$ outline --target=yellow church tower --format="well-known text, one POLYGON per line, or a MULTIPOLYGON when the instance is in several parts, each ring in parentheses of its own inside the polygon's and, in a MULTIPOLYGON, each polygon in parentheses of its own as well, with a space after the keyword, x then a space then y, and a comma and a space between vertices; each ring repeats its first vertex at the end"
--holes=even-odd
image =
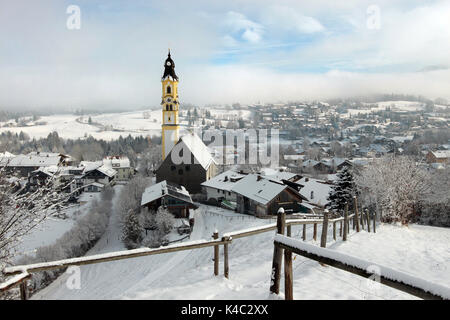
POLYGON ((164 74, 162 78, 162 103, 161 101, 162 109, 162 158, 165 159, 179 139, 179 114, 178 116, 179 109, 178 86, 178 78, 175 73, 175 65, 173 60, 171 59, 170 50, 164 65, 164 74))

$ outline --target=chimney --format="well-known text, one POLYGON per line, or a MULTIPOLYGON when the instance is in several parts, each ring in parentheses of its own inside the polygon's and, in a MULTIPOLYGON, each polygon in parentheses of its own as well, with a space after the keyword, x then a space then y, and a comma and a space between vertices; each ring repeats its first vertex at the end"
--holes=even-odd
POLYGON ((309 182, 309 178, 307 176, 305 179, 305 182, 309 182))
POLYGON ((311 195, 310 198, 313 199, 314 199, 314 191, 311 191, 311 195))
POLYGON ((257 179, 257 181, 259 181, 263 179, 260 174, 259 176, 258 174, 257 179))
POLYGON ((228 176, 225 176, 224 181, 225 182, 229 181, 228 180, 228 176))

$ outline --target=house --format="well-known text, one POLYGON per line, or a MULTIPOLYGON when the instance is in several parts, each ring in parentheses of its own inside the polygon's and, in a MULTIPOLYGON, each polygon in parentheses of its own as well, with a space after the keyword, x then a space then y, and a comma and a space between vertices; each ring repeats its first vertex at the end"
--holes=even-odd
POLYGON ((426 156, 427 163, 449 163, 450 155, 450 150, 439 150, 437 151, 429 151, 426 156))
POLYGON ((217 171, 217 165, 206 145, 203 142, 195 133, 190 133, 181 137, 177 143, 166 157, 156 172, 156 181, 160 182, 165 180, 185 187, 191 193, 201 193, 201 184, 215 176, 217 171))
POLYGON ((141 207, 146 207, 150 210, 156 212, 159 207, 162 206, 166 207, 176 218, 189 218, 189 210, 198 208, 193 202, 189 193, 184 187, 164 180, 146 188, 142 196, 141 207))
POLYGON ((294 189, 280 182, 266 178, 258 174, 249 174, 236 183, 231 190, 236 193, 237 203, 237 211, 243 214, 249 214, 258 216, 275 214, 281 206, 289 213, 301 212, 305 212, 309 211, 305 207, 301 205, 302 201, 307 200, 294 189))
POLYGON ((302 177, 297 183, 303 186, 299 192, 308 202, 315 205, 319 207, 324 207, 328 202, 328 195, 332 188, 333 184, 322 180, 306 177, 302 177))
MULTIPOLYGON (((118 172, 113 169, 103 165, 102 161, 98 161, 96 162, 81 162, 80 165, 85 167, 83 174, 81 178, 82 184, 84 186, 92 185, 94 183, 99 183, 104 186, 109 185, 114 185, 114 179, 117 173, 118 172)), ((97 185, 92 186, 94 187, 86 189, 92 192, 96 192, 100 191, 100 187, 97 185)))
POLYGON ((103 159, 103 165, 109 168, 111 168, 117 171, 116 180, 121 181, 127 181, 131 179, 135 173, 135 168, 131 167, 129 158, 125 156, 108 156, 103 159))
POLYGON ((37 170, 41 167, 60 166, 64 166, 69 165, 73 162, 70 156, 69 156, 58 153, 38 152, 32 152, 26 155, 18 155, 13 157, 9 157, 5 165, 7 170, 11 172, 15 172, 24 177, 28 177, 29 173, 33 171, 37 170))
POLYGON ((232 170, 228 170, 206 181, 201 184, 203 191, 206 195, 207 201, 215 201, 220 202, 224 200, 236 202, 236 194, 231 190, 235 184, 248 174, 241 172, 237 172, 232 170))

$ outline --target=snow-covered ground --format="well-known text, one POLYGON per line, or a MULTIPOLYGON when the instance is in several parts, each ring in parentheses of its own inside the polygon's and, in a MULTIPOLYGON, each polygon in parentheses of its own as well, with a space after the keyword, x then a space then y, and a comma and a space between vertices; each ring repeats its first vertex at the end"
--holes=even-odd
MULTIPOLYGON (((269 294, 269 285, 273 247, 274 232, 268 232, 263 234, 234 240, 230 247, 230 279, 226 279, 222 276, 213 277, 213 248, 206 248, 97 264, 81 267, 81 289, 68 289, 66 285, 68 275, 64 274, 48 287, 34 295, 33 299, 273 299, 269 294)), ((414 225, 407 227, 380 225, 376 234, 363 231, 357 234, 353 230, 347 242, 333 242, 330 233, 328 248, 342 252, 396 269, 450 287, 450 254, 448 244, 450 240, 450 229, 414 225)), ((374 287, 363 278, 341 270, 319 264, 296 255, 293 262, 294 274, 294 299, 415 299, 415 297, 384 286, 380 288, 374 287)), ((201 239, 210 239, 215 229, 222 233, 273 223, 273 220, 260 220, 250 216, 241 215, 219 208, 201 205, 195 214, 195 227, 190 240, 201 239)), ((117 218, 113 215, 107 232, 88 255, 125 249, 119 239, 120 233, 117 218)), ((293 228, 292 235, 296 238, 301 238, 301 226, 293 228)), ((307 242, 319 245, 312 239, 312 230, 308 227, 307 242)), ((220 265, 222 274, 223 263, 222 256, 220 265)), ((281 293, 285 289, 281 282, 281 293)))
POLYGON ((16 249, 16 259, 20 258, 24 255, 32 256, 37 248, 44 246, 51 245, 66 232, 70 230, 74 226, 76 219, 80 218, 86 213, 87 213, 93 200, 99 198, 100 193, 86 193, 82 195, 84 204, 80 205, 77 204, 63 210, 66 216, 65 219, 54 217, 50 217, 45 220, 29 233, 21 239, 21 242, 16 249))
MULTIPOLYGON (((26 133, 32 138, 37 139, 47 137, 49 133, 54 131, 58 132, 59 136, 66 139, 74 139, 86 137, 90 135, 97 139, 101 139, 109 141, 130 135, 133 136, 157 136, 161 135, 161 129, 162 113, 160 109, 155 110, 145 110, 116 113, 94 114, 81 116, 70 114, 43 116, 34 123, 30 117, 27 126, 19 127, 14 127, 5 126, 7 123, 15 126, 15 120, 10 120, 7 122, 0 122, 0 133, 8 131, 19 134, 22 131, 26 133), (89 125, 89 117, 93 121, 89 125)), ((241 117, 245 120, 250 119, 251 111, 245 110, 232 110, 210 109, 211 114, 222 119, 237 119, 241 117)), ((182 125, 187 125, 187 121, 184 118, 180 120, 182 125)), ((226 125, 226 121, 222 123, 226 125)))

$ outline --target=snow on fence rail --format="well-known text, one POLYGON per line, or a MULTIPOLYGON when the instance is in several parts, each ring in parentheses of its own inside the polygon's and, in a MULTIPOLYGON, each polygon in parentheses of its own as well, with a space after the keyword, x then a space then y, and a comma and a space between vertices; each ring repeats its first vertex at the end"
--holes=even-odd
POLYGON ((374 274, 379 277, 381 283, 386 285, 425 299, 433 299, 439 298, 450 299, 450 288, 436 283, 431 282, 404 272, 400 271, 346 254, 309 244, 277 233, 274 240, 274 244, 284 249, 303 256, 328 265, 360 275, 368 277, 374 274))
MULTIPOLYGON (((76 265, 85 265, 139 257, 207 247, 214 246, 214 274, 218 276, 219 262, 219 246, 224 245, 224 274, 227 279, 229 275, 228 254, 228 245, 235 239, 254 235, 275 230, 277 229, 277 223, 272 223, 264 226, 240 230, 232 232, 225 233, 220 240, 217 231, 213 235, 214 240, 208 241, 204 240, 200 240, 181 243, 158 248, 143 248, 113 252, 88 256, 34 264, 14 266, 5 268, 2 272, 6 275, 20 275, 10 279, 5 283, 0 285, 0 291, 4 291, 9 289, 16 285, 20 284, 22 299, 26 299, 26 283, 33 273, 76 265)), ((314 225, 313 239, 316 240, 317 236, 317 225, 330 222, 334 222, 334 236, 336 233, 336 222, 341 221, 340 234, 345 242, 350 227, 344 228, 347 232, 343 232, 343 225, 347 225, 351 222, 355 223, 355 219, 349 219, 355 215, 349 215, 346 212, 345 216, 334 219, 328 220, 328 213, 324 214, 324 219, 298 218, 285 221, 288 231, 288 235, 290 236, 292 225, 303 225, 303 240, 306 240, 306 225, 310 224, 314 225)), ((327 228, 322 228, 322 235, 325 231, 325 239, 326 237, 327 228)))
MULTIPOLYGON (((270 291, 275 294, 279 294, 280 273, 284 249, 285 298, 288 300, 293 300, 292 252, 330 266, 337 268, 365 277, 370 277, 375 274, 375 279, 381 283, 388 286, 424 299, 450 299, 450 288, 445 286, 422 279, 407 273, 374 263, 346 254, 327 249, 322 245, 320 247, 291 238, 288 230, 288 236, 284 236, 285 220, 284 212, 280 212, 277 222, 277 233, 274 239, 274 250, 270 291)), ((326 236, 326 229, 327 217, 325 214, 324 221, 324 226, 322 234, 326 236)), ((347 215, 344 215, 344 221, 348 219, 347 215)), ((358 215, 356 210, 355 222, 358 215)), ((370 224, 368 221, 367 225, 369 229, 370 224)))
POLYGON ((81 265, 92 264, 111 261, 133 258, 151 255, 166 253, 186 250, 195 249, 213 246, 221 245, 228 242, 227 240, 213 240, 209 241, 203 240, 198 240, 157 248, 142 248, 130 250, 126 250, 94 255, 76 258, 66 259, 56 261, 9 267, 4 269, 3 273, 7 275, 12 275, 25 272, 32 273, 48 270, 76 265, 81 265))

